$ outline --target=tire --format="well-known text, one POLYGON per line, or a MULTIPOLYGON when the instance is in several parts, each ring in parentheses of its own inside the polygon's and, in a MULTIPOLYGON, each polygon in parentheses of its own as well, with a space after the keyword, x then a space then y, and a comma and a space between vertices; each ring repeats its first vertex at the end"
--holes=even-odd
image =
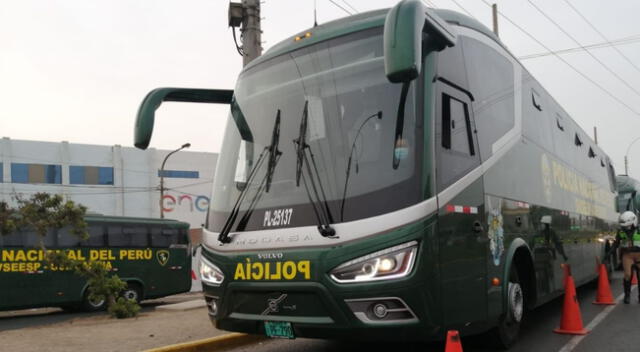
POLYGON ((86 289, 84 294, 83 299, 81 306, 82 310, 89 312, 100 311, 105 309, 107 304, 105 299, 100 300, 96 301, 92 301, 89 297, 89 293, 88 289, 86 289))
POLYGON ((497 326, 492 329, 490 333, 496 347, 503 349, 507 349, 513 345, 517 340, 519 332, 524 316, 524 292, 521 286, 515 263, 513 263, 510 270, 510 274, 507 292, 507 311, 500 319, 497 326))
POLYGON ((140 303, 142 299, 142 290, 139 284, 132 282, 128 282, 127 284, 127 288, 126 288, 121 292, 120 296, 126 299, 131 299, 136 301, 136 303, 140 303))

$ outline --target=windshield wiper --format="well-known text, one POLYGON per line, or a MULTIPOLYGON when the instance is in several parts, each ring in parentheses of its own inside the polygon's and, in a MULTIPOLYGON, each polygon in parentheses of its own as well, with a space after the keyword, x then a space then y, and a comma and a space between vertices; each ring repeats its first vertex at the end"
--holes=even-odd
MULTIPOLYGON (((264 148, 250 172, 246 184, 250 185, 258 170, 264 161, 266 155, 269 155, 267 171, 258 188, 250 205, 242 220, 248 219, 249 215, 256 203, 266 186, 267 193, 268 192, 275 167, 282 153, 278 149, 280 129, 280 111, 278 108, 270 145, 264 148)), ((234 223, 237 218, 239 212, 240 206, 246 195, 249 187, 244 187, 240 193, 218 237, 218 241, 223 244, 230 242, 229 234, 234 223)))
POLYGON ((237 226, 237 230, 244 230, 254 210, 256 205, 263 195, 263 191, 268 193, 269 192, 272 181, 273 174, 277 163, 282 153, 277 148, 279 144, 280 126, 280 110, 278 110, 275 125, 272 133, 272 137, 269 149, 269 154, 266 177, 261 182, 261 183, 244 215, 239 221, 237 226))
POLYGON ((300 187, 300 179, 302 178, 306 192, 316 217, 319 223, 317 227, 321 235, 325 237, 335 237, 335 230, 331 226, 333 220, 322 184, 319 172, 316 164, 314 155, 306 141, 307 136, 308 116, 308 99, 305 103, 301 121, 299 135, 297 139, 292 142, 297 145, 296 150, 297 157, 296 172, 296 186, 300 187), (309 179, 315 198, 312 195, 303 172, 303 166, 305 166, 309 175, 309 179), (314 177, 318 179, 318 188, 314 177), (320 193, 317 192, 319 187, 320 193), (309 161, 310 157, 311 163, 309 161))
MULTIPOLYGON (((356 143, 362 129, 369 120, 375 117, 381 120, 382 116, 382 111, 378 111, 378 112, 372 115, 367 117, 361 124, 356 133, 353 141, 351 146, 346 171, 345 182, 341 204, 341 210, 340 214, 341 218, 341 221, 344 221, 344 208, 347 190, 350 175, 352 160, 354 154, 356 143)), ((359 167, 357 157, 356 160, 356 167, 355 172, 358 173, 359 171, 359 167)))

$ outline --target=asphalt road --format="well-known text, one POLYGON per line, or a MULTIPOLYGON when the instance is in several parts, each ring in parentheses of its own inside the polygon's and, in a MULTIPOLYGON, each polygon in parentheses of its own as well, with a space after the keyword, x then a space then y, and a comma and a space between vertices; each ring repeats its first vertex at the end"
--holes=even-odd
MULTIPOLYGON (((551 331, 560 324, 562 305, 562 297, 540 307, 527 315, 522 327, 519 342, 508 351, 515 352, 568 351, 585 352, 624 351, 640 351, 640 305, 637 299, 637 288, 633 288, 632 295, 632 304, 626 305, 620 303, 612 308, 607 316, 582 340, 576 341, 573 336, 556 334, 551 331), (574 345, 572 350, 570 344, 574 345)), ((444 343, 418 344, 377 343, 373 344, 306 339, 284 340, 273 339, 262 343, 232 350, 236 352, 295 352, 299 351, 312 352, 350 352, 362 350, 389 351, 444 351, 444 343)), ((592 305, 596 294, 595 285, 587 285, 577 289, 583 321, 585 327, 598 316, 602 319, 607 306, 592 305)), ((480 337, 462 337, 462 344, 465 352, 477 352, 498 351, 480 337)), ((621 272, 615 272, 611 283, 614 299, 622 294, 621 272)))

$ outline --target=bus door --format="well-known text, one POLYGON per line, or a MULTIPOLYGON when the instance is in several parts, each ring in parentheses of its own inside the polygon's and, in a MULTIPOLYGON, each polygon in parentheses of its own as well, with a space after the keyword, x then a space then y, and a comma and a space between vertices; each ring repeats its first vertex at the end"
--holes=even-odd
POLYGON ((471 323, 485 320, 487 316, 487 293, 486 264, 488 249, 488 242, 484 220, 484 193, 482 173, 476 170, 480 165, 480 160, 475 126, 471 106, 471 95, 463 89, 440 77, 436 83, 435 129, 436 173, 436 184, 438 195, 439 217, 438 224, 443 306, 443 323, 448 326, 465 326, 471 323))

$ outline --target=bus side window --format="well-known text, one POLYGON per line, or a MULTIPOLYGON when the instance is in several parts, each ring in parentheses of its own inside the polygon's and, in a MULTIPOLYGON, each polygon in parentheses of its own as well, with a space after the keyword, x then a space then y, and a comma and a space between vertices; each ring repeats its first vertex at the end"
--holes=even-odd
POLYGON ((178 230, 176 229, 155 227, 156 228, 152 228, 151 235, 151 247, 161 247, 165 248, 177 242, 178 234, 178 230))
POLYGON ((131 242, 131 238, 123 232, 123 225, 107 225, 107 236, 108 246, 113 247, 129 247, 131 242))
POLYGON ((475 153, 473 142, 472 130, 468 111, 468 107, 466 103, 443 93, 442 97, 443 101, 442 124, 442 146, 447 149, 467 155, 473 156, 475 153))
MULTIPOLYGON (((503 55, 490 46, 475 39, 467 37, 462 37, 462 48, 464 55, 470 92, 475 98, 472 104, 472 114, 478 130, 477 136, 479 148, 479 153, 483 161, 488 159, 493 154, 493 144, 513 128, 515 124, 514 109, 514 68, 512 63, 503 55)), ((543 104, 538 99, 535 104, 543 104)), ((530 103, 528 107, 534 105, 530 103)))
POLYGON ((75 247, 79 245, 81 239, 78 235, 74 234, 68 226, 63 228, 62 228, 57 231, 57 248, 64 248, 75 247))
POLYGON ((31 230, 23 231, 22 234, 24 242, 24 247, 36 248, 40 246, 40 242, 41 240, 45 247, 49 248, 55 245, 56 234, 54 229, 50 229, 44 237, 40 236, 36 231, 31 230))
POLYGON ((442 190, 452 184, 469 171, 480 164, 475 127, 470 109, 470 97, 464 91, 452 86, 448 82, 442 81, 438 83, 439 97, 437 104, 437 117, 435 123, 437 150, 437 164, 436 183, 438 190, 442 190))
POLYGON ((17 231, 16 231, 4 236, 0 235, 2 238, 4 248, 5 247, 22 247, 23 245, 23 234, 17 231))
POLYGON ((102 247, 105 245, 104 236, 104 229, 102 225, 90 225, 87 229, 89 236, 88 240, 81 241, 80 245, 86 247, 102 247))
POLYGON ((177 240, 177 244, 188 244, 190 243, 189 238, 188 230, 184 229, 181 229, 179 232, 178 238, 177 240))
POLYGON ((141 226, 125 226, 122 230, 124 235, 130 237, 130 245, 133 247, 148 247, 148 231, 147 227, 141 226))

